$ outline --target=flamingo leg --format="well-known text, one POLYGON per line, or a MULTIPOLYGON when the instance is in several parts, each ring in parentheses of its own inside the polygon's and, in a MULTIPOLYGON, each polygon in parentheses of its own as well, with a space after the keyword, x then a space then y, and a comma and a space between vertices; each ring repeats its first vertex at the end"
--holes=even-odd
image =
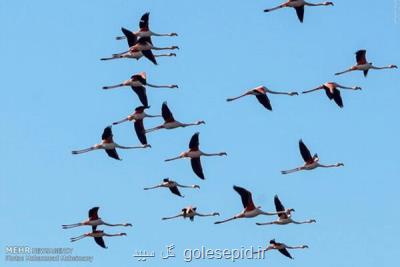
POLYGON ((89 152, 94 150, 101 149, 98 147, 95 146, 85 149, 72 151, 72 154, 80 154, 89 152))
POLYGON ((147 133, 162 129, 165 127, 162 125, 149 129, 145 130, 145 133, 147 133))
POLYGON ((80 240, 88 236, 85 234, 82 235, 77 237, 74 237, 70 238, 70 241, 73 242, 80 240))
POLYGON ((167 54, 162 54, 154 55, 154 57, 167 57, 176 56, 176 54, 174 53, 171 53, 167 54))
POLYGON ((200 186, 198 185, 193 185, 189 186, 177 184, 178 187, 185 188, 200 188, 200 186))
POLYGON ((300 171, 304 170, 303 169, 302 167, 299 167, 294 169, 281 171, 282 174, 288 174, 300 171))
POLYGON ((217 216, 221 215, 217 212, 213 212, 215 213, 204 214, 198 213, 196 213, 197 216, 204 217, 213 216, 217 216))
POLYGON ((269 222, 261 223, 257 223, 255 224, 260 226, 263 225, 272 225, 276 223, 275 220, 274 222, 269 222))
POLYGON ((295 221, 292 220, 292 223, 297 224, 304 224, 315 223, 316 221, 312 219, 311 220, 299 222, 295 221))
POLYGON ((163 186, 161 185, 157 185, 155 186, 144 188, 144 190, 149 190, 159 188, 163 186))
POLYGON ((344 71, 336 73, 334 74, 337 75, 341 75, 348 72, 354 71, 354 69, 350 69, 352 68, 348 69, 344 71))
POLYGON ((227 100, 225 101, 231 102, 229 101, 233 101, 246 96, 249 94, 246 93, 239 96, 225 99, 227 100))
POLYGON ((264 12, 269 12, 273 11, 286 7, 286 3, 280 5, 269 9, 265 9, 264 12))
POLYGON ((302 245, 300 246, 286 246, 287 249, 304 249, 309 247, 306 245, 302 245))
POLYGON ((148 145, 135 146, 131 147, 118 145, 116 143, 116 147, 122 149, 133 149, 146 148, 151 146, 147 144, 148 145))
POLYGON ((321 87, 317 87, 317 88, 305 91, 302 92, 302 94, 304 94, 312 92, 323 89, 323 87, 319 86, 321 87))
POLYGON ((177 157, 166 159, 165 162, 171 161, 183 158, 183 156, 177 156, 177 157))
POLYGON ((172 46, 170 47, 162 47, 164 48, 157 47, 153 47, 150 49, 155 50, 172 50, 179 49, 179 47, 177 46, 172 46))
POLYGON ((129 226, 130 227, 133 225, 129 223, 121 224, 112 224, 104 222, 103 223, 104 225, 112 227, 120 226, 127 227, 129 226))
POLYGON ((228 222, 234 220, 238 218, 239 217, 235 216, 231 218, 229 218, 221 221, 217 221, 213 223, 215 224, 220 224, 228 222))
POLYGON ((104 237, 105 236, 109 237, 122 236, 126 235, 126 233, 124 233, 110 234, 104 233, 104 237))
POLYGON ((184 216, 182 214, 178 214, 178 215, 170 217, 163 217, 162 220, 167 220, 176 218, 184 216))
POLYGON ((227 153, 225 152, 221 152, 217 153, 202 153, 202 156, 221 156, 225 155, 226 157, 227 153))
POLYGON ((112 123, 112 125, 116 125, 127 121, 130 119, 126 118, 125 119, 115 122, 112 123))
POLYGON ((112 57, 105 58, 101 58, 100 60, 105 61, 105 60, 109 60, 118 59, 124 57, 121 55, 112 55, 112 57))
POLYGON ((75 223, 77 224, 62 225, 63 230, 64 229, 68 229, 81 226, 85 224, 79 223, 75 223))
POLYGON ((105 86, 101 88, 104 89, 104 90, 116 88, 124 86, 125 85, 121 83, 121 84, 114 85, 110 86, 105 86))

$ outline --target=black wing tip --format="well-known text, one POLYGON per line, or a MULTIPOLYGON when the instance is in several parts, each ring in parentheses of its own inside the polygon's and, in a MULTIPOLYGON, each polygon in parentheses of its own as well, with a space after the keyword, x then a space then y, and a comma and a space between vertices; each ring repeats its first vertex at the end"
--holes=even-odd
POLYGON ((233 189, 237 192, 238 192, 242 190, 246 190, 247 191, 245 188, 235 185, 234 184, 233 189))

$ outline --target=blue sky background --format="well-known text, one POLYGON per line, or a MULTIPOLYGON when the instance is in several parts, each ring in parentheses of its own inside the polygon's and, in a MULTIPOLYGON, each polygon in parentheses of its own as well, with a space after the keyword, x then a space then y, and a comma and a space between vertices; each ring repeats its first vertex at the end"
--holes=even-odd
MULTIPOLYGON (((396 22, 396 1, 335 1, 335 7, 306 8, 304 24, 299 24, 294 10, 288 9, 266 14, 261 10, 278 5, 280 1, 119 1, 0 1, 0 34, 2 101, 0 112, 1 146, 0 188, 1 226, 1 247, 16 245, 36 247, 74 247, 74 255, 94 256, 94 266, 184 265, 182 253, 185 248, 235 248, 265 245, 272 237, 291 245, 309 244, 310 250, 293 252, 294 262, 273 251, 264 261, 252 260, 236 262, 213 260, 195 261, 194 266, 240 265, 309 266, 392 266, 397 262, 398 246, 399 161, 398 88, 400 80, 399 71, 371 71, 367 80, 359 72, 337 77, 332 74, 354 64, 354 51, 364 48, 368 50, 368 60, 377 65, 400 64, 400 22, 396 22), (182 122, 204 119, 207 125, 150 133, 147 138, 154 148, 147 150, 120 151, 121 162, 110 159, 101 151, 78 156, 71 156, 71 150, 86 147, 98 142, 105 126, 128 115, 140 102, 129 88, 107 91, 100 90, 102 86, 117 83, 140 71, 146 71, 151 84, 179 84, 178 90, 148 89, 151 114, 158 114, 162 101, 167 101, 176 118, 182 122), (285 206, 296 208, 295 219, 316 218, 317 224, 259 227, 254 223, 275 219, 271 217, 241 220, 221 225, 214 225, 215 218, 196 218, 194 224, 187 220, 161 221, 160 217, 173 215, 188 204, 196 205, 200 212, 220 211, 222 219, 242 210, 240 198, 231 188, 235 183, 252 191, 255 202, 266 210, 273 210, 273 196, 278 193, 285 206), (158 46, 180 45, 176 58, 160 58, 158 67, 145 60, 118 60, 101 63, 100 58, 126 49, 126 42, 115 40, 121 26, 136 29, 140 16, 147 11, 151 12, 151 28, 157 32, 177 32, 180 36, 153 38, 158 46), (265 111, 252 96, 228 104, 225 99, 259 85, 265 85, 273 90, 298 91, 310 89, 331 80, 350 86, 360 85, 363 91, 342 91, 345 106, 342 111, 321 92, 295 97, 271 95, 274 112, 265 111), (110 222, 131 222, 135 226, 129 229, 107 228, 110 233, 127 231, 128 237, 106 239, 108 250, 102 249, 89 239, 70 244, 68 238, 87 232, 89 228, 61 229, 61 224, 78 222, 86 218, 88 209, 99 205, 101 218, 110 222), (166 163, 162 161, 186 149, 191 135, 200 130, 201 148, 206 152, 227 151, 228 158, 203 158, 206 181, 195 177, 187 160, 166 163), (345 162, 345 168, 318 170, 282 176, 280 170, 297 166, 301 161, 297 146, 300 138, 326 163, 345 162), (158 183, 165 176, 186 184, 200 183, 201 191, 182 190, 187 198, 181 199, 164 190, 143 191, 143 187, 158 183), (137 262, 132 256, 136 249, 161 250, 170 243, 175 243, 177 258, 168 260, 154 259, 146 263, 137 262)), ((114 127, 115 140, 122 145, 139 144, 129 123, 114 127)), ((160 119, 147 119, 145 125, 150 127, 160 124, 160 119)), ((62 263, 63 266, 87 265, 83 263, 62 263)), ((3 261, 1 265, 28 266, 3 261)))

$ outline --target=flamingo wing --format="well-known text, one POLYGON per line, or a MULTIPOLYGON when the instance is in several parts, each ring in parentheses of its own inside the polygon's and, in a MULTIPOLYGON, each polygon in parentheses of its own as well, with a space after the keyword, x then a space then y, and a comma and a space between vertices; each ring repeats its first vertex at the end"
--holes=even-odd
POLYGON ((163 102, 162 107, 162 116, 165 122, 171 122, 175 121, 175 120, 172 113, 167 105, 167 102, 163 102))
POLYGON ((140 20, 139 24, 139 28, 142 30, 148 30, 149 28, 149 17, 150 13, 149 12, 145 12, 147 13, 143 14, 140 20))
POLYGON ((242 203, 244 207, 247 211, 250 211, 255 209, 255 206, 252 199, 252 195, 251 192, 243 188, 238 186, 234 186, 233 188, 241 197, 242 203))
POLYGON ((281 202, 278 196, 276 195, 275 194, 274 201, 274 202, 276 209, 277 212, 284 211, 285 211, 285 208, 281 202))
POLYGON ((107 248, 105 245, 104 239, 101 237, 94 237, 95 242, 101 247, 103 248, 107 248))
POLYGON ((143 86, 131 86, 132 90, 136 93, 139 98, 139 99, 143 105, 143 106, 148 107, 148 101, 146 92, 146 88, 143 86))
POLYGON ((343 102, 340 91, 338 89, 334 89, 333 94, 333 99, 337 105, 341 108, 343 108, 343 102))
MULTIPOLYGON (((274 201, 275 207, 277 212, 285 211, 285 208, 281 202, 278 196, 276 195, 275 194, 274 201)), ((278 214, 278 218, 279 217, 283 219, 286 219, 287 217, 286 213, 282 213, 278 214)))
POLYGON ((143 55, 153 63, 156 65, 158 64, 154 55, 151 50, 143 50, 141 51, 143 55))
POLYGON ((278 251, 285 256, 290 258, 293 259, 293 258, 286 248, 281 248, 283 249, 279 249, 278 251))
POLYGON ((299 147, 301 155, 304 161, 305 162, 309 162, 313 160, 313 159, 309 150, 306 146, 302 140, 301 138, 299 141, 299 147))
POLYGON ((109 127, 104 128, 101 138, 103 139, 101 140, 110 140, 111 142, 113 135, 111 126, 107 126, 109 127))
POLYGON ((300 6, 302 7, 297 7, 295 8, 297 16, 300 22, 302 23, 304 18, 304 6, 300 6))
POLYGON ((88 212, 88 216, 90 220, 96 220, 100 217, 98 217, 98 213, 99 207, 95 207, 91 208, 88 212))
POLYGON ((199 132, 196 132, 191 138, 190 142, 189 143, 189 149, 194 150, 198 150, 199 148, 199 132))
POLYGON ((113 149, 107 149, 105 150, 108 156, 117 160, 122 160, 119 157, 119 156, 115 148, 113 149))
POLYGON ((174 194, 182 197, 182 196, 178 188, 179 187, 173 186, 175 187, 171 187, 169 188, 172 193, 174 194))
POLYGON ((142 119, 134 121, 134 125, 135 131, 138 138, 141 143, 141 144, 146 145, 147 143, 147 139, 145 134, 145 130, 143 122, 143 119, 142 119))
POLYGON ((198 158, 191 158, 191 165, 194 172, 199 178, 204 179, 206 179, 205 178, 202 167, 200 157, 198 158))
POLYGON ((142 74, 135 74, 131 76, 131 79, 135 81, 139 81, 141 84, 146 85, 147 83, 146 77, 145 73, 140 73, 142 74))
POLYGON ((367 77, 369 70, 368 69, 363 71, 364 77, 367 77))
POLYGON ((128 42, 129 47, 131 47, 137 44, 137 36, 132 32, 122 27, 121 30, 126 37, 128 42))
POLYGON ((328 98, 331 100, 333 99, 333 95, 329 87, 328 87, 324 85, 323 86, 323 87, 328 98))
POLYGON ((272 107, 269 99, 267 95, 265 94, 257 94, 256 97, 259 102, 260 103, 267 109, 271 111, 272 111, 272 107))
POLYGON ((356 53, 356 61, 358 65, 368 64, 367 63, 366 54, 366 50, 358 50, 356 53))

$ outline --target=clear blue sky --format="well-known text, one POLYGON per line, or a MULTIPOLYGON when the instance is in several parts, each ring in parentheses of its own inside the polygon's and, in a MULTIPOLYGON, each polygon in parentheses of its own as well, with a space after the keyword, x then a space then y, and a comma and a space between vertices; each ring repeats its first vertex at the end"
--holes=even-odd
MULTIPOLYGON (((400 128, 398 122, 399 71, 371 71, 366 80, 360 72, 337 77, 332 74, 354 64, 354 51, 363 48, 368 50, 368 59, 377 65, 400 64, 400 22, 395 21, 395 1, 335 1, 335 7, 306 8, 304 24, 299 23, 293 9, 266 14, 261 10, 277 5, 280 1, 138 1, 0 1, 0 34, 2 102, 0 116, 1 139, 0 196, 1 247, 16 245, 36 247, 74 247, 74 255, 94 256, 93 266, 138 266, 143 265, 184 266, 182 253, 185 248, 235 248, 264 245, 273 237, 290 245, 309 244, 310 250, 293 252, 293 262, 274 251, 264 261, 246 260, 234 265, 263 266, 391 266, 397 263, 399 228, 399 144, 400 128), (105 126, 128 115, 140 102, 129 88, 107 91, 100 90, 102 86, 117 83, 140 71, 147 71, 149 82, 156 84, 178 83, 179 90, 149 89, 150 113, 158 113, 162 102, 167 100, 176 118, 182 121, 205 120, 207 125, 151 133, 148 138, 153 147, 148 150, 120 151, 123 162, 112 160, 100 151, 78 156, 72 156, 70 151, 97 143, 105 126), (266 210, 273 210, 273 196, 278 193, 285 205, 296 209, 295 219, 316 218, 318 224, 258 227, 254 223, 275 218, 269 217, 242 220, 222 225, 214 225, 215 218, 196 218, 194 224, 187 220, 161 221, 161 217, 175 214, 186 205, 193 204, 202 212, 219 211, 224 219, 242 210, 240 198, 231 188, 235 184, 252 190, 255 202, 266 210), (121 60, 101 62, 100 58, 125 49, 127 43, 115 40, 121 26, 136 29, 140 16, 147 11, 151 12, 151 28, 157 32, 177 32, 179 37, 153 38, 156 45, 180 45, 176 58, 161 58, 157 67, 147 61, 121 60), (295 97, 271 96, 274 112, 265 111, 251 96, 232 103, 225 102, 226 98, 263 84, 274 90, 300 91, 313 88, 330 79, 349 86, 362 85, 363 91, 342 91, 345 108, 341 110, 327 99, 323 92, 295 97), (129 229, 107 228, 108 233, 127 231, 128 237, 106 239, 109 249, 103 250, 90 239, 71 244, 68 238, 89 231, 86 227, 63 231, 60 225, 84 220, 90 207, 101 206, 100 215, 109 222, 131 222, 135 226, 129 229), (203 158, 206 181, 201 181, 193 173, 187 160, 165 163, 164 159, 185 150, 191 135, 199 130, 202 149, 207 152, 227 151, 228 158, 203 158), (313 152, 318 152, 323 163, 345 162, 345 168, 320 170, 282 176, 279 171, 302 163, 296 144, 301 137, 313 152), (186 184, 200 183, 201 191, 183 190, 187 198, 181 199, 164 190, 144 191, 143 187, 158 183, 165 176, 186 184), (170 243, 175 243, 177 258, 168 260, 154 259, 147 263, 139 263, 131 256, 136 249, 160 250, 170 243)), ((115 140, 122 145, 138 145, 131 123, 114 127, 115 140)), ((192 264, 198 266, 233 265, 229 261, 203 260, 192 264)), ((145 121, 147 127, 159 125, 159 118, 145 121)), ((2 261, 3 266, 28 266, 2 261)), ((79 265, 63 262, 63 266, 79 265)))

